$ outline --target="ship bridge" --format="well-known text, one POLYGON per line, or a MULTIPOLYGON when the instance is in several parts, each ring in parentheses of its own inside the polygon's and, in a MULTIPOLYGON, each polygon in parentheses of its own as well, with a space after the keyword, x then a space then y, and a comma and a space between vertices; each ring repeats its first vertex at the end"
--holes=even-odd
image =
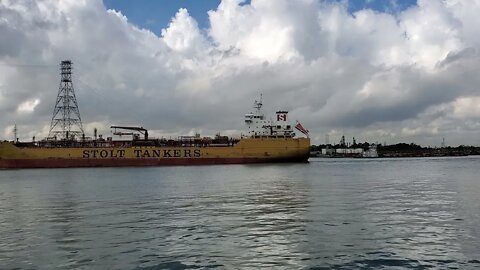
POLYGON ((259 101, 255 100, 253 108, 256 109, 252 112, 245 114, 245 123, 248 135, 252 137, 261 136, 277 136, 294 137, 295 135, 292 127, 288 121, 288 111, 281 110, 276 112, 276 117, 273 119, 267 120, 263 112, 262 108, 263 106, 262 99, 261 97, 259 101))

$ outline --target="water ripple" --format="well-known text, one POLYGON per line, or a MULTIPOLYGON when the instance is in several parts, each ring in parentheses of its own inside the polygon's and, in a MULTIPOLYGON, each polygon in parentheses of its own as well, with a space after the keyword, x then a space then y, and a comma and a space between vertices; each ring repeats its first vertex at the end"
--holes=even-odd
POLYGON ((454 269, 479 268, 480 240, 478 226, 480 219, 480 201, 476 191, 480 189, 478 158, 457 159, 364 160, 313 160, 308 164, 143 168, 4 171, 0 176, 0 269, 48 269, 57 268, 80 269, 251 269, 263 268, 286 269, 405 269, 454 269))

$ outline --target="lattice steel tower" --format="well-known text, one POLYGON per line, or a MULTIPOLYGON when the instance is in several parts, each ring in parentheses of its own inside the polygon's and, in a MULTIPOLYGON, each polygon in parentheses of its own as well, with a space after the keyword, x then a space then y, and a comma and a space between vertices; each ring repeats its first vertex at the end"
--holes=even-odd
POLYGON ((79 110, 72 82, 72 63, 69 59, 61 62, 60 66, 61 74, 61 80, 54 110, 48 137, 54 137, 58 139, 73 139, 76 137, 84 136, 84 132, 79 110))

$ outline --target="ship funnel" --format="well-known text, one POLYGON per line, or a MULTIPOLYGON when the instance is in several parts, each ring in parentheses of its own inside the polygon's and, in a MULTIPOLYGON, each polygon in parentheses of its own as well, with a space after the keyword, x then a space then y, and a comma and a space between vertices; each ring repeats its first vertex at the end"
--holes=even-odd
POLYGON ((281 122, 286 122, 287 120, 288 111, 277 111, 276 114, 276 121, 281 122))

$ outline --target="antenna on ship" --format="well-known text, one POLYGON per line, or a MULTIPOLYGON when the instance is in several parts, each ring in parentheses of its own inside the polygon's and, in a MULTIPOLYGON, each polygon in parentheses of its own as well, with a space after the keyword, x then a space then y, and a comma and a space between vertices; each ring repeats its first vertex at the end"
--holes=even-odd
POLYGON ((61 74, 61 80, 53 113, 48 138, 55 138, 59 137, 68 140, 77 137, 83 136, 84 132, 79 110, 72 82, 72 61, 66 60, 61 62, 60 66, 61 74))
POLYGON ((17 132, 18 130, 17 131, 17 126, 18 125, 14 124, 14 130, 13 128, 14 136, 14 142, 15 144, 18 140, 17 132))
POLYGON ((254 107, 256 109, 258 114, 260 114, 262 106, 263 106, 262 100, 263 94, 260 94, 260 98, 259 101, 255 100, 253 108, 254 107))

